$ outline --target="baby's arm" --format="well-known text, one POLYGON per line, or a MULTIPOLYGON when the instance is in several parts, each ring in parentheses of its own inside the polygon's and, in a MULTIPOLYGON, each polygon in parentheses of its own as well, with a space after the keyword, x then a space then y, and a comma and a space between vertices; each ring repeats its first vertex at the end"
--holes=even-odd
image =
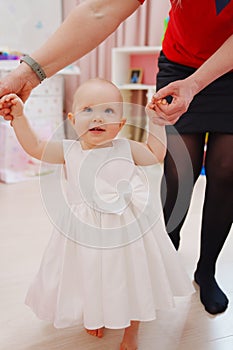
POLYGON ((63 151, 62 142, 51 142, 40 140, 31 128, 29 123, 23 112, 23 102, 17 95, 13 94, 9 94, 2 97, 0 101, 0 109, 4 110, 9 109, 9 114, 12 115, 13 119, 10 124, 13 126, 17 139, 23 148, 28 154, 37 159, 50 163, 64 163, 64 155, 63 151))
POLYGON ((149 118, 149 130, 147 140, 145 143, 141 142, 135 142, 137 141, 130 140, 131 149, 133 157, 135 164, 140 165, 150 165, 163 162, 166 152, 167 147, 166 138, 165 126, 158 125, 153 122, 154 115, 155 111, 151 111, 148 104, 146 108, 147 117, 149 118))

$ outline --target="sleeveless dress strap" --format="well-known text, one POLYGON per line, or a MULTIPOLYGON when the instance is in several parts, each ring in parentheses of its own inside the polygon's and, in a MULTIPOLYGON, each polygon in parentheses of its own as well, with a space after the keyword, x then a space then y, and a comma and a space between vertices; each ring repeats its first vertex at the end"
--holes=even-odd
POLYGON ((114 139, 113 142, 114 147, 119 150, 122 150, 125 157, 127 157, 129 159, 133 160, 130 144, 129 140, 127 139, 120 138, 118 139, 114 139))

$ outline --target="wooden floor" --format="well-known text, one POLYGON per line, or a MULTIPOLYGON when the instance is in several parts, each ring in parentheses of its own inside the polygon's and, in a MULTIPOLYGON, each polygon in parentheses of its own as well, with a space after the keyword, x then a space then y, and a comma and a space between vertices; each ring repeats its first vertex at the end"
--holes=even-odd
MULTIPOLYGON (((58 330, 46 322, 37 319, 28 307, 24 305, 24 299, 28 286, 38 267, 42 253, 47 243, 51 229, 50 222, 44 211, 41 201, 39 183, 37 179, 16 184, 7 184, 0 183, 0 310, 0 350, 118 350, 123 331, 106 330, 104 339, 97 339, 87 335, 82 328, 74 328, 58 330)), ((217 278, 230 300, 229 306, 226 312, 214 317, 205 312, 199 300, 198 291, 191 297, 191 304, 184 300, 177 301, 177 306, 173 311, 160 312, 156 321, 142 324, 140 328, 139 341, 139 350, 233 350, 233 235, 231 234, 226 243, 218 262, 217 278)), ((191 278, 197 261, 199 245, 200 217, 200 209, 203 199, 203 191, 205 184, 205 179, 202 175, 197 182, 190 211, 183 229, 180 253, 182 259, 191 278)))

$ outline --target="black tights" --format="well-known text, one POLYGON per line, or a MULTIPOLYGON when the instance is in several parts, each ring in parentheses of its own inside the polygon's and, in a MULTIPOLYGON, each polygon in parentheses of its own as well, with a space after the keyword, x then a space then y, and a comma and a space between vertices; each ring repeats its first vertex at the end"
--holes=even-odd
MULTIPOLYGON (((202 217, 201 242, 200 255, 195 278, 199 285, 205 280, 206 282, 214 279, 216 261, 223 246, 231 227, 232 219, 233 197, 233 134, 228 134, 210 133, 208 139, 205 161, 206 181, 206 186, 204 203, 202 217)), ((203 161, 205 134, 188 134, 180 135, 168 134, 168 151, 165 159, 164 168, 164 175, 162 183, 162 200, 164 208, 164 216, 168 233, 176 249, 178 249, 180 240, 180 231, 186 216, 191 199, 193 187, 200 173, 203 161)), ((218 307, 211 311, 208 312, 215 313, 225 311, 218 307)), ((201 296, 202 301, 205 299, 211 300, 210 295, 201 296)))

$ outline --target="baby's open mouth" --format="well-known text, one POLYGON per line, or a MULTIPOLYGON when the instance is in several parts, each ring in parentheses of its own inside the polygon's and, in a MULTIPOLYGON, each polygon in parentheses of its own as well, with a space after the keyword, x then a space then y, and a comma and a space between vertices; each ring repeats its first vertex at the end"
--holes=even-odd
POLYGON ((94 128, 90 128, 89 131, 104 131, 106 130, 100 127, 92 127, 94 128))

